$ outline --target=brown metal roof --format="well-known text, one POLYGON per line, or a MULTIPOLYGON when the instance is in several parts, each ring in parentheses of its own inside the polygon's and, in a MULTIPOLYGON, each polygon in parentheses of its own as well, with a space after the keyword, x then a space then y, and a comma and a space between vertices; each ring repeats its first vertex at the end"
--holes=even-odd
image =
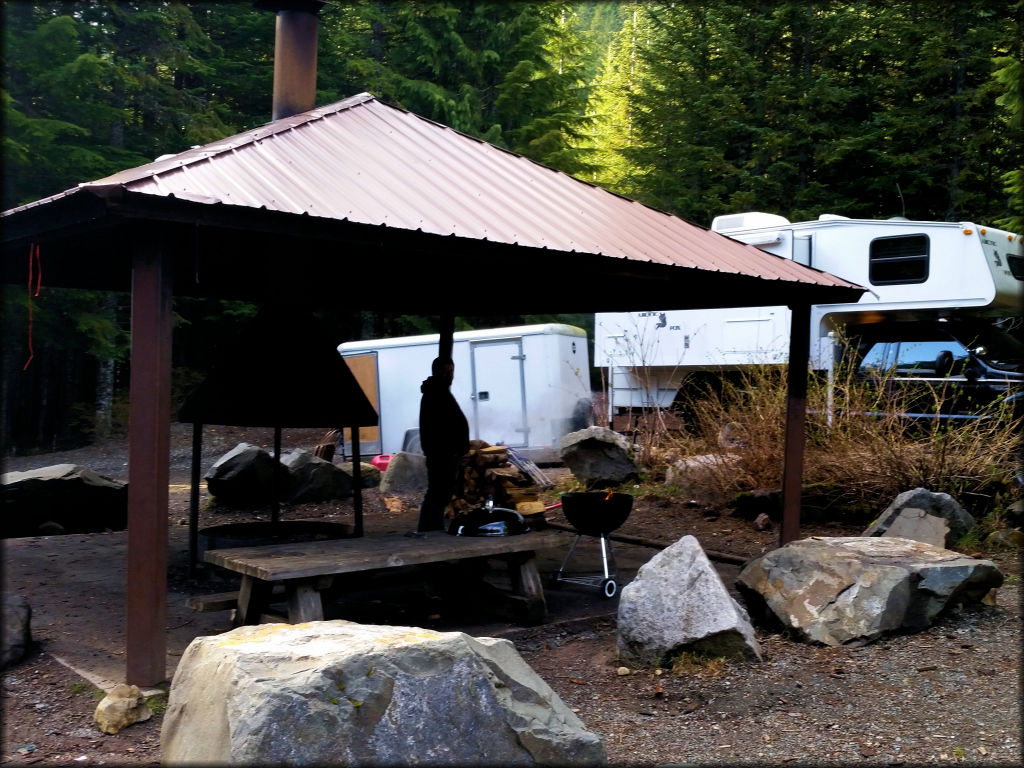
POLYGON ((851 287, 851 283, 757 249, 556 171, 427 119, 384 103, 365 93, 80 186, 101 195, 117 191, 266 210, 493 242, 604 256, 817 285, 851 287))

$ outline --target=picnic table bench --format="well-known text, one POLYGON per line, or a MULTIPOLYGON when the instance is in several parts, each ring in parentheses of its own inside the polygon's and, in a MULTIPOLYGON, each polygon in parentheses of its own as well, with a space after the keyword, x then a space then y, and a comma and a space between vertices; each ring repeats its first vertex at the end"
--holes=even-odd
POLYGON ((414 536, 398 534, 209 550, 203 555, 206 562, 240 573, 242 577, 238 595, 208 596, 189 605, 196 610, 224 609, 235 603, 235 625, 258 624, 268 612, 276 591, 279 600, 282 589, 287 606, 287 622, 295 623, 324 619, 323 591, 331 587, 337 575, 472 559, 501 559, 507 564, 511 586, 511 597, 524 605, 524 624, 538 624, 547 615, 543 586, 535 564, 535 551, 565 546, 571 537, 557 530, 541 530, 518 535, 495 537, 457 537, 439 530, 414 536))

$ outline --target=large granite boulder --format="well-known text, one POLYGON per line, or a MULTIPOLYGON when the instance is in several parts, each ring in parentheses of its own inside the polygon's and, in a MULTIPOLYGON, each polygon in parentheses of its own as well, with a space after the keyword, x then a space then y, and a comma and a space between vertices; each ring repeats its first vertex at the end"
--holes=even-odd
POLYGON ((55 534, 101 532, 105 530, 124 530, 127 525, 127 484, 101 475, 85 467, 73 464, 59 464, 26 471, 5 473, 0 478, 3 504, 2 533, 3 538, 55 534))
POLYGON ((863 536, 892 536, 923 541, 945 548, 952 548, 960 538, 975 526, 975 519, 959 503, 948 494, 929 491, 923 487, 900 493, 889 506, 864 532, 863 536))
POLYGON ((754 619, 780 625, 805 640, 833 646, 867 644, 886 633, 919 630, 928 626, 943 610, 955 604, 980 601, 991 589, 1001 586, 1004 577, 995 564, 921 542, 893 537, 813 537, 789 543, 746 564, 735 583, 754 619))
POLYGON ((393 454, 381 478, 379 490, 382 495, 397 495, 416 494, 425 492, 427 485, 426 459, 423 454, 401 451, 393 454))
POLYGON ((292 492, 290 472, 263 448, 243 442, 219 458, 205 476, 209 492, 218 504, 235 507, 255 507, 267 505, 273 502, 275 468, 278 473, 278 499, 288 499, 292 492))
POLYGON ((624 659, 651 666, 666 665, 673 655, 685 650, 715 656, 761 658, 761 652, 746 612, 729 593, 695 537, 688 535, 658 553, 640 568, 634 580, 622 589, 620 598, 617 626, 617 641, 619 653, 624 659))
POLYGON ((630 443, 622 435, 604 427, 593 426, 563 435, 558 448, 559 456, 575 477, 588 488, 612 487, 637 477, 638 473, 630 443))
POLYGON ((5 594, 3 598, 2 631, 0 631, 0 670, 16 663, 25 657, 32 645, 31 630, 31 607, 25 596, 5 594))
POLYGON ((166 764, 333 765, 592 765, 607 762, 602 743, 523 660, 509 641, 408 627, 362 625, 342 620, 291 625, 275 624, 242 627, 217 636, 196 638, 189 646, 175 670, 161 732, 162 759, 166 764))
POLYGON ((299 449, 282 455, 281 462, 291 474, 290 493, 286 499, 288 503, 296 504, 311 502, 327 501, 352 497, 352 476, 346 473, 329 461, 317 457, 309 450, 299 449))

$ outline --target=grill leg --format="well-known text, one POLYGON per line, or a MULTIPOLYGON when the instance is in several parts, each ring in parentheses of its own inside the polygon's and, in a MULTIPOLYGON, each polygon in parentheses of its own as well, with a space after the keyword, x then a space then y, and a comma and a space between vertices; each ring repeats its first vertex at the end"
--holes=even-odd
POLYGON ((616 570, 615 565, 614 557, 611 544, 606 535, 602 534, 600 538, 602 561, 604 579, 608 579, 614 576, 616 570), (611 568, 609 568, 609 562, 611 562, 611 568))
POLYGON ((558 577, 560 578, 564 572, 566 567, 572 556, 581 538, 581 534, 577 534, 576 538, 573 541, 558 571, 558 577))

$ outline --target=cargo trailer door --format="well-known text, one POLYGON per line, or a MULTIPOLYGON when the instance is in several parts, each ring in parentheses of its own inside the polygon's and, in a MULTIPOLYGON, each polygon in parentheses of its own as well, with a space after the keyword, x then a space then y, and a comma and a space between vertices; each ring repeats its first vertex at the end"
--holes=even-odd
POLYGON ((526 447, 529 443, 527 420, 524 365, 525 361, 521 339, 471 342, 472 378, 471 413, 467 413, 471 426, 471 437, 493 444, 501 443, 514 447, 526 447))
MULTIPOLYGON (((377 358, 375 351, 363 354, 342 355, 342 357, 365 395, 378 414, 378 427, 360 427, 360 455, 369 458, 382 452, 382 444, 380 427, 383 423, 379 405, 379 388, 377 358)), ((350 428, 346 427, 342 430, 346 456, 351 453, 352 437, 350 428)))

